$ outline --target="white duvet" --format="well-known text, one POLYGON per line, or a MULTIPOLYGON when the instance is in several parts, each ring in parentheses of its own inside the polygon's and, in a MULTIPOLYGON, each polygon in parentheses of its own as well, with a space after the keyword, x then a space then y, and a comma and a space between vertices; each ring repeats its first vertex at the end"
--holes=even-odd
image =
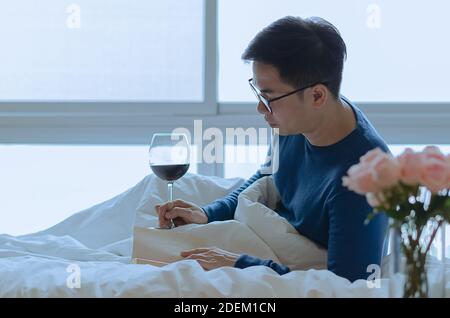
MULTIPOLYGON (((276 196, 269 178, 265 178, 245 191, 240 197, 235 220, 204 225, 190 225, 170 230, 153 230, 148 228, 157 224, 153 205, 164 201, 166 194, 166 184, 153 176, 148 176, 131 189, 109 200, 87 209, 44 231, 20 237, 0 235, 0 297, 399 297, 402 290, 402 276, 379 280, 379 287, 362 280, 352 283, 326 270, 326 252, 296 233, 295 229, 273 212, 276 196), (263 265, 242 269, 227 267, 205 272, 196 261, 179 259, 179 250, 197 246, 217 246, 232 251, 252 254, 264 258, 269 258, 287 265, 296 270, 281 276, 263 265), (162 267, 131 264, 132 255, 165 261, 171 264, 162 267)), ((188 174, 176 183, 175 192, 176 197, 202 205, 224 196, 242 183, 240 179, 226 179, 188 174)), ((440 294, 442 279, 430 279, 432 294, 440 294)), ((450 284, 447 284, 447 295, 450 294, 450 284)))

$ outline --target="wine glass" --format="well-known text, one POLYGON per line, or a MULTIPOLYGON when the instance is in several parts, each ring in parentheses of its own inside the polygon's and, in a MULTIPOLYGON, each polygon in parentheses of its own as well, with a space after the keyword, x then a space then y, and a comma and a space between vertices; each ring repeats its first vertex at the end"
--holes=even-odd
MULTIPOLYGON (((190 163, 190 148, 186 134, 166 133, 158 133, 153 135, 149 151, 149 163, 150 167, 157 177, 166 181, 167 182, 169 197, 169 201, 173 201, 173 183, 184 175, 188 171, 190 163)), ((169 228, 173 228, 174 226, 173 220, 171 220, 171 224, 169 228)))

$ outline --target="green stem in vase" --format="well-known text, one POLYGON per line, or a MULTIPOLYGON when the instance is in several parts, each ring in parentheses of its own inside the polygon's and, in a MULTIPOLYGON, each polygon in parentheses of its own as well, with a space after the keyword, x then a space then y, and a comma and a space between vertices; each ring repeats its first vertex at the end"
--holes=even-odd
POLYGON ((428 297, 428 285, 427 276, 425 268, 426 258, 426 253, 423 253, 418 240, 413 238, 412 235, 409 235, 409 245, 402 241, 402 247, 404 254, 406 258, 405 271, 406 276, 405 278, 404 293, 403 298, 424 298, 428 297))

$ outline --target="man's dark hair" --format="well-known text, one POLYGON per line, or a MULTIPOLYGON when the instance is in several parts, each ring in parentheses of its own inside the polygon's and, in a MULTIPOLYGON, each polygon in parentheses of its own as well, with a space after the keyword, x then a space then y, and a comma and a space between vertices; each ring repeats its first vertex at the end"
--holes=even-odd
POLYGON ((338 30, 329 22, 321 18, 315 17, 304 19, 298 17, 288 16, 274 22, 259 32, 249 45, 242 56, 244 61, 254 61, 272 65, 279 71, 281 79, 286 83, 298 88, 324 81, 328 82, 327 87, 336 99, 339 95, 340 87, 342 79, 343 65, 346 58, 346 46, 338 30))

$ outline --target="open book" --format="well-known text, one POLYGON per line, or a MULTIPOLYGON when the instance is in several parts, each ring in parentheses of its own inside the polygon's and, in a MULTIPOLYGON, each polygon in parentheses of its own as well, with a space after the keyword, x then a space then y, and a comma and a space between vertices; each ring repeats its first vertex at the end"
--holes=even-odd
POLYGON ((235 220, 215 222, 207 224, 191 224, 178 227, 170 230, 166 229, 147 228, 135 227, 134 232, 132 258, 134 263, 139 264, 148 264, 160 267, 183 259, 180 254, 183 251, 199 248, 210 247, 217 247, 234 253, 243 254, 250 254, 265 259, 271 259, 278 262, 277 257, 272 251, 249 227, 242 223, 235 220))
POLYGON ((189 233, 189 229, 196 227, 199 225, 192 224, 172 229, 144 228, 138 227, 134 228, 132 259, 134 264, 148 264, 160 267, 182 259, 180 255, 181 251, 207 246, 206 240, 195 236, 189 233))

